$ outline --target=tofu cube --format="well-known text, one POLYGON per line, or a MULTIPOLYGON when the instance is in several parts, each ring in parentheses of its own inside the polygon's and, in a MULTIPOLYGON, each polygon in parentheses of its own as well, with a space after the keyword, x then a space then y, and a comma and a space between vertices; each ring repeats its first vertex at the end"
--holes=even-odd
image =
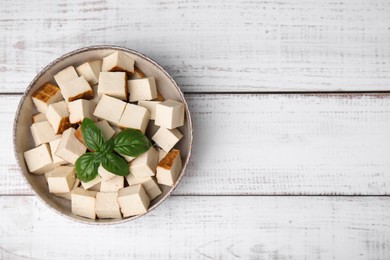
POLYGON ((138 178, 142 178, 152 176, 156 175, 155 174, 158 161, 158 154, 157 150, 153 147, 151 147, 148 151, 135 158, 130 164, 129 168, 131 173, 136 177, 138 178))
POLYGON ((152 200, 159 196, 162 192, 159 187, 154 178, 152 177, 140 178, 136 178, 133 174, 129 174, 126 178, 130 186, 140 184, 142 184, 143 188, 144 188, 146 193, 150 199, 151 200, 152 200))
POLYGON ((66 102, 75 101, 73 100, 82 99, 92 99, 93 97, 93 92, 91 87, 87 81, 83 76, 81 76, 73 79, 61 85, 59 85, 61 89, 62 94, 66 102))
POLYGON ((167 152, 160 148, 157 148, 159 155, 158 163, 159 162, 165 157, 168 152, 167 152))
POLYGON ((102 180, 102 181, 106 181, 111 179, 116 176, 118 176, 108 171, 101 165, 98 167, 98 173, 100 176, 102 180))
POLYGON ((146 213, 148 209, 150 204, 150 200, 145 191, 141 183, 137 185, 130 186, 120 190, 118 194, 118 201, 123 217, 127 217, 146 213))
POLYGON ((78 187, 71 191, 71 206, 72 212, 73 214, 92 219, 96 219, 95 207, 96 203, 96 193, 98 192, 85 190, 78 187))
POLYGON ((128 73, 131 74, 134 72, 134 61, 130 56, 123 52, 117 51, 115 51, 115 52, 108 56, 104 58, 103 59, 102 70, 103 72, 108 71, 112 72, 113 71, 123 71, 128 73))
POLYGON ((145 132, 145 134, 150 140, 152 136, 157 132, 160 127, 156 125, 155 126, 155 121, 153 120, 149 120, 147 128, 145 132))
POLYGON ((71 192, 73 190, 79 186, 80 182, 81 181, 76 178, 73 186, 72 189, 70 192, 62 193, 54 193, 55 196, 63 198, 69 200, 71 200, 71 192))
POLYGON ((106 181, 102 181, 100 191, 103 192, 117 192, 124 187, 124 178, 125 177, 116 175, 116 176, 106 181))
POLYGON ((127 81, 129 96, 129 101, 132 102, 143 100, 151 100, 157 98, 157 90, 155 81, 154 77, 146 77, 148 78, 138 79, 129 80, 127 81))
POLYGON ((125 109, 127 103, 123 101, 106 95, 102 95, 102 96, 94 111, 93 115, 97 117, 105 120, 116 125, 118 124, 125 109))
POLYGON ((175 149, 174 149, 168 153, 167 154, 158 164, 157 167, 157 175, 156 173, 157 181, 160 185, 161 184, 169 186, 174 186, 179 176, 180 172, 182 168, 182 164, 180 156, 180 151, 175 149))
POLYGON ((66 68, 54 75, 54 78, 59 87, 62 89, 62 85, 69 81, 78 77, 78 75, 74 67, 72 66, 70 66, 66 68))
POLYGON ((59 166, 44 175, 47 177, 47 180, 50 194, 51 193, 63 193, 70 192, 74 184, 75 180, 75 176, 74 167, 70 166, 59 166))
POLYGON ((34 114, 32 117, 32 122, 35 123, 40 122, 47 121, 46 115, 43 113, 36 113, 38 114, 34 114))
POLYGON ((89 189, 97 184, 99 184, 102 180, 102 178, 98 175, 97 174, 96 178, 88 182, 85 182, 81 181, 81 184, 82 186, 85 190, 89 189))
POLYGON ((61 134, 67 129, 71 126, 69 119, 69 116, 68 107, 65 101, 61 101, 56 103, 50 104, 48 109, 47 110, 46 116, 50 124, 54 130, 55 135, 56 134, 61 134))
POLYGON ((80 123, 82 122, 84 118, 89 118, 93 120, 95 120, 94 115, 93 117, 93 112, 95 108, 95 104, 92 101, 83 99, 77 99, 79 100, 72 101, 68 103, 69 116, 69 120, 71 124, 80 123))
POLYGON ((87 80, 90 85, 94 85, 98 83, 99 81, 99 73, 101 72, 102 64, 102 60, 93 60, 95 61, 86 62, 76 68, 77 73, 81 76, 82 76, 87 80))
POLYGON ((99 76, 98 93, 99 96, 103 94, 105 94, 122 100, 127 101, 127 76, 125 72, 101 72, 99 76))
POLYGON ((32 134, 35 145, 36 146, 38 146, 44 143, 47 143, 57 138, 52 127, 48 121, 44 121, 42 122, 34 123, 30 126, 31 134, 32 134))
POLYGON ((60 142, 56 151, 55 154, 68 162, 72 164, 75 164, 76 160, 83 154, 85 153, 87 149, 84 144, 79 141, 75 136, 74 134, 76 129, 70 128, 66 130, 65 130, 61 138, 60 142))
POLYGON ((137 105, 131 104, 127 104, 122 115, 120 119, 119 124, 120 127, 137 129, 141 131, 144 134, 149 121, 150 115, 147 109, 143 107, 137 105))
POLYGON ((96 200, 95 211, 97 215, 97 217, 101 219, 106 218, 121 218, 122 216, 120 210, 119 204, 117 200, 118 196, 118 192, 107 193, 103 193, 99 192, 96 195, 96 200))
POLYGON ((106 120, 101 120, 103 121, 96 122, 95 125, 100 129, 105 140, 106 141, 107 141, 112 137, 115 135, 115 130, 110 126, 106 120))
POLYGON ((100 192, 101 186, 101 182, 98 183, 89 188, 88 189, 88 190, 100 192))
POLYGON ((134 157, 125 155, 121 154, 120 154, 128 163, 134 160, 136 158, 134 157))
POLYGON ((183 136, 179 130, 175 129, 170 130, 163 127, 160 127, 158 131, 153 135, 152 140, 156 142, 164 151, 169 152, 179 141, 183 136))
POLYGON ((93 99, 91 99, 91 103, 92 101, 95 105, 95 107, 98 103, 100 99, 101 95, 98 95, 98 84, 96 84, 92 86, 93 94, 93 99))
POLYGON ((150 114, 150 118, 151 120, 155 120, 156 110, 156 105, 162 102, 158 101, 155 101, 141 100, 138 103, 138 105, 144 107, 148 110, 150 114))
POLYGON ((60 157, 58 157, 55 153, 61 140, 61 136, 60 138, 58 138, 49 142, 50 149, 53 163, 56 166, 61 165, 69 163, 68 162, 60 157))
POLYGON ((54 167, 52 161, 49 145, 48 144, 44 144, 32 149, 25 152, 24 153, 24 158, 27 166, 30 172, 36 174, 43 174, 53 169, 54 167))
POLYGON ((60 89, 56 86, 50 83, 46 83, 31 95, 32 99, 32 100, 36 107, 38 111, 42 113, 46 113, 47 109, 50 104, 58 102, 62 100, 63 98, 60 89))
POLYGON ((167 100, 165 101, 160 103, 156 105, 156 111, 155 124, 159 126, 161 126, 168 129, 173 129, 181 126, 184 125, 184 105, 183 103, 172 100, 167 100))

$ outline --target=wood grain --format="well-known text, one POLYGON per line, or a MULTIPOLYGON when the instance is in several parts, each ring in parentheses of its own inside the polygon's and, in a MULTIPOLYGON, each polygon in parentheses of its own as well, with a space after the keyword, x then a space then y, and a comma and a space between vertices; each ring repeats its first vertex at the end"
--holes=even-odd
POLYGON ((152 57, 170 72, 186 92, 221 91, 360 91, 390 90, 390 15, 390 3, 384 0, 309 1, 291 0, 251 1, 241 0, 228 3, 222 0, 212 1, 116 1, 112 0, 62 1, 34 1, 34 7, 21 0, 6 0, 1 2, 0 15, 0 73, 0 92, 22 92, 38 71, 55 58, 76 48, 99 44, 115 44, 136 49, 152 57))
MULTIPOLYGON (((193 156, 185 176, 175 192, 176 195, 355 195, 390 195, 390 94, 320 95, 219 95, 194 95, 186 95, 194 121, 194 137, 193 156)), ((0 102, 3 107, 0 118, 1 127, 0 141, 3 145, 0 160, 0 194, 31 194, 18 173, 12 153, 11 132, 13 116, 19 95, 1 95, 0 102)))
POLYGON ((135 221, 115 226, 91 226, 74 223, 61 217, 42 205, 35 197, 4 197, 0 198, 0 259, 7 259, 151 259, 315 259, 390 259, 390 199, 375 197, 358 198, 300 197, 172 197, 150 214, 135 221))

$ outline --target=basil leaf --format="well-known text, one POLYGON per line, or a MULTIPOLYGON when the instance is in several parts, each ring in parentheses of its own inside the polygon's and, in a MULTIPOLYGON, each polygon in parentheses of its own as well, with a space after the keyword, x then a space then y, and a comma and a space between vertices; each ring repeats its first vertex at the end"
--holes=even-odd
POLYGON ((114 153, 108 153, 102 160, 102 164, 103 168, 112 173, 118 175, 123 176, 127 176, 129 173, 129 167, 126 161, 120 156, 114 153))
POLYGON ((100 129, 94 124, 92 120, 88 118, 84 118, 82 123, 81 126, 82 138, 83 136, 84 143, 87 147, 88 148, 93 151, 97 151, 102 149, 104 145, 104 138, 102 134, 100 129))
POLYGON ((99 166, 100 162, 99 161, 96 157, 95 153, 87 152, 81 156, 76 160, 75 167, 75 171, 76 177, 80 180, 84 182, 87 182, 92 180, 98 175, 98 171, 97 170, 99 166))
POLYGON ((145 152, 149 150, 152 145, 148 138, 140 131, 135 129, 126 129, 117 134, 114 138, 114 143, 115 145, 114 149, 117 153, 129 156, 136 157, 145 152))

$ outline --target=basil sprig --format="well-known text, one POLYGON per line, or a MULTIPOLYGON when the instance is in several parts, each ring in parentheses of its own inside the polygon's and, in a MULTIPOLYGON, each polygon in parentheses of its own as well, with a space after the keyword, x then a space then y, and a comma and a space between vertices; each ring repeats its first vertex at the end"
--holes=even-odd
POLYGON ((77 159, 75 165, 75 173, 77 178, 84 182, 92 181, 98 174, 97 170, 100 164, 101 164, 104 169, 114 174, 121 176, 127 176, 129 173, 129 167, 125 159, 116 153, 136 157, 145 152, 148 151, 152 144, 144 134, 138 130, 134 129, 125 129, 115 136, 106 142, 104 142, 104 138, 99 128, 94 124, 92 120, 85 117, 81 125, 81 131, 84 143, 90 151, 84 154, 77 159))

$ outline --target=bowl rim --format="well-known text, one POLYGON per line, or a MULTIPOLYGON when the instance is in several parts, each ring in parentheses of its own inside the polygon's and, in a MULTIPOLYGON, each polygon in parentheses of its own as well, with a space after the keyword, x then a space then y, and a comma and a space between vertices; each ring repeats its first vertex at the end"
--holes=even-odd
POLYGON ((42 69, 39 72, 28 85, 23 94, 16 109, 13 125, 13 145, 14 155, 16 159, 17 167, 25 182, 39 200, 47 207, 59 215, 76 222, 84 224, 95 225, 104 225, 102 226, 120 224, 137 219, 149 213, 156 208, 171 195, 178 185, 183 177, 191 157, 193 138, 193 129, 191 116, 188 104, 183 93, 174 79, 164 70, 162 66, 152 59, 144 54, 129 48, 115 45, 95 45, 91 46, 79 48, 62 55, 51 62, 42 69), (50 68, 59 62, 66 58, 77 55, 81 53, 90 51, 93 50, 117 50, 126 52, 137 56, 140 58, 145 60, 153 65, 165 75, 171 82, 178 92, 185 106, 189 131, 189 148, 188 155, 182 167, 182 169, 178 179, 175 184, 160 201, 148 209, 146 213, 126 218, 118 219, 112 219, 116 221, 107 222, 87 221, 74 218, 52 207, 46 202, 44 198, 39 195, 32 186, 27 179, 21 168, 21 162, 16 151, 16 131, 20 115, 22 105, 30 93, 33 87, 40 77, 50 68))

